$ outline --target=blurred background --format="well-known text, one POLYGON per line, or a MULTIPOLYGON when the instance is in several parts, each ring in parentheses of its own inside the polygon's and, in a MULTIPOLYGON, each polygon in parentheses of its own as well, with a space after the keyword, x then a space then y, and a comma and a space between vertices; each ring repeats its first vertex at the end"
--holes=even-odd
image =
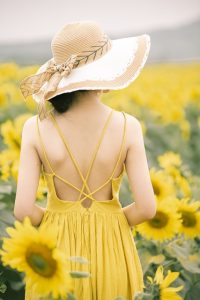
POLYGON ((0 41, 0 61, 14 61, 21 64, 29 64, 42 63, 51 57, 51 50, 50 43, 54 33, 67 22, 83 20, 93 20, 99 22, 112 39, 147 33, 151 35, 152 45, 150 55, 148 61, 151 62, 177 60, 175 61, 199 59, 200 55, 200 4, 198 0, 190 0, 163 1, 155 0, 147 1, 143 0, 123 1, 97 1, 87 0, 83 2, 71 1, 71 2, 62 0, 58 1, 28 1, 24 0, 16 1, 5 1, 1 0, 0 21, 1 28, 0 41))
MULTIPOLYGON (((136 225, 132 231, 141 260, 146 288, 146 299, 175 299, 198 300, 200 292, 200 214, 199 210, 200 204, 200 0, 192 0, 158 1, 160 0, 88 1, 17 0, 19 1, 0 0, 0 247, 2 247, 3 237, 7 235, 6 228, 14 225, 13 209, 17 183, 22 129, 25 121, 37 113, 36 105, 31 96, 25 102, 19 88, 19 83, 23 78, 36 72, 40 65, 52 57, 51 48, 51 40, 55 33, 68 22, 91 20, 98 22, 111 39, 115 39, 147 33, 151 38, 151 48, 146 64, 138 78, 125 89, 110 92, 102 96, 102 101, 118 110, 122 110, 136 117, 142 126, 151 179, 157 202, 157 214, 151 221, 136 225), (165 278, 168 271, 173 273, 174 279, 166 284, 172 287, 183 286, 180 291, 171 290, 169 297, 165 297, 165 287, 159 282, 159 290, 154 281, 148 286, 148 276, 154 278, 159 266, 163 266, 165 278), (152 298, 147 297, 148 292, 152 298)), ((24 274, 8 266, 3 266, 0 260, 0 299, 24 299, 24 274)), ((135 200, 125 173, 120 192, 120 201, 123 207, 135 200)), ((48 190, 45 181, 41 173, 36 200, 41 206, 45 206, 48 190)))

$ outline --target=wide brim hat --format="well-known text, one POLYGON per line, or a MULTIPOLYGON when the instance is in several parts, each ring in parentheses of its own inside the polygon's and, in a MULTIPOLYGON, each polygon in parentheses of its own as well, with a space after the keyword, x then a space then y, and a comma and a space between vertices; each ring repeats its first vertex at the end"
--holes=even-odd
POLYGON ((31 94, 33 98, 40 106, 40 113, 45 113, 45 102, 50 99, 60 94, 80 90, 108 90, 114 90, 121 89, 126 87, 137 78, 145 64, 150 50, 150 35, 146 34, 116 39, 110 39, 108 35, 101 28, 98 23, 91 21, 83 21, 69 23, 62 27, 54 36, 51 43, 51 48, 53 57, 40 66, 36 73, 23 79, 20 84, 21 91, 25 99, 31 94))

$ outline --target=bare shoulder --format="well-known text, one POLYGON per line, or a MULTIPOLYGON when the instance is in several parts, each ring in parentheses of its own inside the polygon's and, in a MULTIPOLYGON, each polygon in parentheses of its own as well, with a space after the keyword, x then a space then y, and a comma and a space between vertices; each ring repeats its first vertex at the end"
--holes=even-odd
POLYGON ((45 127, 48 122, 49 125, 49 118, 47 117, 42 120, 39 118, 37 113, 36 115, 34 115, 27 119, 24 123, 23 130, 24 132, 28 132, 34 134, 31 136, 35 136, 36 131, 37 127, 37 118, 38 120, 38 122, 41 129, 44 125, 45 127))
POLYGON ((26 131, 24 132, 28 131, 30 132, 31 130, 31 133, 34 129, 36 125, 37 119, 37 115, 34 115, 32 116, 25 121, 23 127, 23 131, 26 131))
POLYGON ((24 141, 26 142, 33 143, 31 144, 35 145, 36 139, 36 129, 37 115, 33 115, 24 122, 22 132, 22 136, 24 141))
POLYGON ((140 126, 140 122, 139 119, 138 119, 134 116, 126 112, 125 111, 127 122, 127 126, 129 123, 129 127, 132 126, 140 126))
MULTIPOLYGON (((134 116, 128 113, 123 111, 125 114, 127 122, 127 126, 130 126, 128 127, 132 126, 132 127, 136 126, 140 126, 140 121, 134 116)), ((117 115, 121 115, 122 112, 121 111, 117 111, 117 110, 115 111, 119 114, 117 115)))
POLYGON ((139 143, 143 142, 143 133, 141 123, 139 119, 134 116, 130 114, 126 113, 127 127, 126 131, 127 141, 128 148, 131 146, 137 145, 139 143))

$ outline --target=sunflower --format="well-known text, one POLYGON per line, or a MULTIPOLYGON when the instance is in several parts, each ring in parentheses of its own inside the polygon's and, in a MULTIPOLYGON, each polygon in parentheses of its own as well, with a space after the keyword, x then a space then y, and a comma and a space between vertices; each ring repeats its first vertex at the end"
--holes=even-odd
POLYGON ((170 284, 179 276, 179 272, 171 272, 171 270, 168 270, 168 273, 166 277, 164 279, 163 276, 163 266, 161 264, 157 269, 154 278, 147 276, 147 278, 150 282, 153 287, 153 285, 154 283, 156 288, 153 288, 153 297, 155 297, 155 299, 168 300, 168 299, 173 300, 182 300, 183 298, 176 293, 176 292, 180 291, 183 287, 183 285, 176 287, 169 287, 170 284))
POLYGON ((175 190, 173 182, 170 176, 168 176, 163 170, 159 170, 157 171, 154 167, 150 169, 150 175, 153 188, 154 192, 155 195, 158 200, 162 200, 164 198, 168 196, 176 195, 176 190, 175 190))
POLYGON ((180 229, 180 233, 183 233, 186 237, 191 238, 193 238, 200 235, 200 213, 198 210, 198 209, 200 206, 200 201, 191 202, 190 203, 189 198, 184 198, 180 200, 177 200, 177 208, 179 213, 181 213, 182 223, 180 229))
POLYGON ((45 297, 50 294, 54 297, 66 297, 67 293, 72 291, 71 286, 72 283, 70 274, 67 270, 67 262, 63 254, 56 246, 56 232, 43 227, 39 227, 38 230, 31 224, 29 217, 26 216, 23 222, 15 221, 15 228, 9 226, 6 230, 10 237, 11 238, 3 238, 3 244, 0 253, 3 265, 8 265, 13 268, 25 273, 26 277, 25 278, 27 289, 33 289, 34 293, 40 296, 45 297))
POLYGON ((183 197, 190 197, 192 196, 192 192, 188 181, 185 177, 181 176, 181 173, 178 177, 177 175, 175 182, 177 186, 180 190, 183 197))
POLYGON ((163 169, 167 169, 173 166, 177 167, 181 167, 180 166, 182 162, 181 158, 179 154, 171 151, 168 151, 163 154, 159 156, 158 156, 157 160, 158 159, 159 164, 163 169))
POLYGON ((182 162, 180 155, 171 151, 168 151, 162 155, 158 156, 158 160, 159 164, 172 179, 178 190, 179 188, 184 197, 192 196, 191 195, 191 189, 188 182, 186 178, 181 175, 179 168, 181 166, 182 162))
POLYGON ((160 241, 163 241, 167 239, 171 239, 175 234, 179 232, 179 230, 181 223, 181 215, 177 212, 176 205, 176 201, 170 200, 170 198, 167 199, 162 201, 158 201, 156 200, 157 203, 156 214, 153 218, 146 221, 140 224, 135 225, 137 231, 143 236, 148 239, 152 239, 160 241))
POLYGON ((9 120, 8 120, 2 124, 1 129, 2 136, 4 144, 8 146, 8 148, 9 148, 18 152, 19 154, 21 142, 21 134, 23 125, 27 119, 31 117, 33 115, 30 113, 24 113, 15 118, 13 121, 9 120))

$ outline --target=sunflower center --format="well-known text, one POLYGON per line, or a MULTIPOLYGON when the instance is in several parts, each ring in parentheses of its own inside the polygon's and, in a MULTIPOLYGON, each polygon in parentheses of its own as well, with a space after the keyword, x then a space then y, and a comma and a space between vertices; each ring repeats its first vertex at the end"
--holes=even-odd
POLYGON ((196 218, 194 213, 189 211, 181 210, 180 211, 180 212, 182 216, 182 225, 185 227, 194 227, 196 224, 196 218))
POLYGON ((160 195, 160 189, 158 185, 159 184, 154 183, 153 186, 154 193, 157 195, 160 195))
POLYGON ((44 245, 37 243, 32 243, 26 252, 26 258, 27 262, 34 271, 40 275, 44 277, 52 277, 56 270, 57 265, 55 260, 52 256, 52 249, 49 248, 45 245, 44 245))
POLYGON ((149 224, 153 227, 157 228, 161 228, 165 226, 168 222, 168 218, 167 214, 163 213, 165 212, 157 211, 155 217, 149 220, 148 221, 149 224))

